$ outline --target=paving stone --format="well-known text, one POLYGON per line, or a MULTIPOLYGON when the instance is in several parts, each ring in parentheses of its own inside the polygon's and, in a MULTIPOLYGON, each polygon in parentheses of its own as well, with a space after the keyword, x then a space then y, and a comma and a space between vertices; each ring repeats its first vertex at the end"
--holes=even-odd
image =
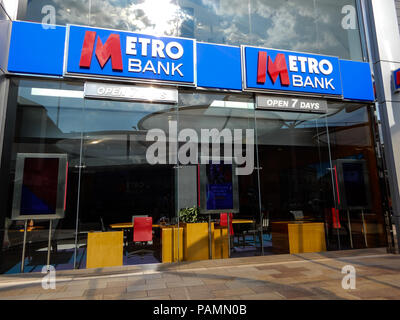
POLYGON ((146 284, 146 280, 144 279, 128 279, 126 283, 127 287, 138 285, 144 285, 146 284))
POLYGON ((194 286, 188 286, 185 288, 189 291, 187 292, 210 292, 210 290, 207 286, 203 285, 196 285, 194 286))
POLYGON ((251 291, 252 290, 256 293, 264 293, 273 292, 274 290, 274 288, 270 286, 266 285, 262 285, 264 286, 259 286, 251 287, 251 291))
POLYGON ((119 294, 107 294, 103 295, 103 300, 129 300, 141 298, 146 297, 148 297, 147 292, 148 291, 136 291, 127 293, 119 294))
POLYGON ((283 297, 277 293, 272 292, 268 292, 266 293, 259 293, 247 295, 243 295, 242 294, 241 299, 246 300, 281 300, 285 298, 283 297))
POLYGON ((1 288, 0 293, 0 298, 16 296, 21 295, 25 289, 26 288, 20 287, 22 288, 15 289, 1 288))
POLYGON ((50 300, 55 299, 66 298, 83 297, 84 293, 87 290, 82 290, 78 291, 67 291, 59 293, 48 293, 39 295, 38 300, 50 300))
POLYGON ((155 273, 153 274, 145 274, 143 275, 143 279, 147 280, 150 279, 162 279, 162 274, 160 273, 155 273))
POLYGON ((90 289, 95 289, 106 288, 107 286, 107 281, 103 280, 91 280, 87 281, 73 281, 68 284, 67 285, 66 291, 73 290, 79 290, 83 288, 90 289))
POLYGON ((127 291, 126 287, 109 287, 107 288, 93 289, 89 289, 84 292, 84 295, 88 296, 92 295, 94 296, 100 294, 122 294, 127 292, 127 291))
POLYGON ((207 291, 189 291, 188 294, 190 299, 197 300, 203 300, 212 299, 216 299, 216 297, 214 293, 207 291))
POLYGON ((166 296, 162 296, 148 297, 138 298, 138 300, 171 300, 171 297, 168 295, 164 295, 166 296))
POLYGON ((81 298, 84 298, 81 300, 104 300, 104 295, 102 294, 98 294, 100 295, 91 295, 87 296, 85 295, 81 298))
POLYGON ((156 285, 160 284, 164 284, 165 286, 166 280, 161 278, 156 278, 158 279, 146 279, 145 282, 146 285, 151 285, 155 284, 156 285))
POLYGON ((166 287, 165 283, 161 283, 157 284, 153 284, 132 286, 128 286, 127 288, 127 292, 139 291, 157 289, 161 289, 166 288, 166 287))
POLYGON ((206 287, 210 290, 224 290, 229 289, 226 285, 225 283, 214 283, 210 284, 205 284, 206 287))
POLYGON ((222 290, 213 290, 212 293, 218 298, 216 299, 223 298, 229 296, 238 296, 252 294, 256 293, 252 290, 244 287, 245 288, 241 288, 222 290))
POLYGON ((182 280, 181 276, 175 274, 165 273, 166 274, 162 274, 161 278, 169 281, 180 281, 182 280))
POLYGON ((360 289, 352 290, 351 293, 352 295, 365 299, 377 297, 389 297, 396 296, 400 297, 400 290, 388 288, 380 289, 376 289, 370 288, 372 289, 360 289))
POLYGON ((22 291, 21 295, 40 294, 51 292, 56 293, 63 292, 66 290, 66 286, 64 285, 57 285, 57 282, 55 288, 55 289, 50 288, 48 289, 44 289, 41 285, 39 286, 30 287, 26 288, 22 291))
POLYGON ((303 297, 311 296, 315 296, 316 294, 310 290, 302 289, 293 287, 291 288, 277 288, 276 291, 278 293, 284 297, 288 299, 303 297))
POLYGON ((21 295, 6 297, 0 297, 0 300, 37 300, 40 295, 41 294, 32 294, 28 295, 21 295))
POLYGON ((190 283, 186 283, 182 281, 180 282, 166 282, 166 287, 171 288, 182 287, 196 285, 203 284, 201 283, 196 282, 190 283))
POLYGON ((190 299, 189 295, 184 292, 175 292, 170 294, 171 300, 188 300, 190 299))
POLYGON ((157 289, 147 290, 147 296, 151 297, 154 296, 170 295, 173 291, 173 289, 171 288, 164 288, 160 289, 157 289))
POLYGON ((217 297, 218 300, 241 300, 243 299, 239 296, 229 296, 225 297, 217 297))
POLYGON ((115 287, 119 287, 126 288, 127 286, 127 282, 126 280, 124 281, 116 281, 108 282, 106 287, 108 288, 115 287))

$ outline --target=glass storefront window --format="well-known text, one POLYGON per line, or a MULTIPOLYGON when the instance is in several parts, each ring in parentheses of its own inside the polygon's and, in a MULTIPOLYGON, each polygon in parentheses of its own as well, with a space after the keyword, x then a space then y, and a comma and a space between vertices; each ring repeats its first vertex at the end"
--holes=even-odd
POLYGON ((336 205, 339 210, 338 223, 337 228, 331 233, 332 241, 337 248, 354 248, 377 247, 381 246, 386 242, 385 235, 384 213, 382 207, 383 191, 380 187, 380 182, 375 151, 375 141, 372 129, 373 123, 372 113, 369 106, 353 104, 331 104, 332 115, 328 118, 329 134, 320 134, 318 140, 322 143, 330 145, 335 191, 336 205))
MULTIPOLYGON (((41 155, 54 154, 66 155, 69 163, 67 175, 68 179, 66 194, 65 215, 64 219, 54 219, 51 233, 52 263, 59 269, 73 269, 75 246, 75 234, 77 198, 78 170, 80 159, 79 153, 82 129, 83 95, 83 84, 73 84, 65 82, 24 80, 13 80, 11 84, 11 92, 18 90, 14 101, 13 98, 10 114, 15 113, 11 118, 15 117, 14 134, 11 151, 9 176, 5 179, 8 183, 7 212, 0 218, 5 219, 5 239, 2 250, 3 257, 0 269, 1 273, 13 273, 20 272, 21 264, 24 222, 11 220, 11 212, 13 205, 13 195, 17 156, 25 153, 41 155)), ((24 266, 24 272, 41 271, 42 266, 46 264, 49 229, 49 220, 30 220, 28 224, 26 255, 24 266)), ((36 184, 35 190, 29 189, 31 204, 36 208, 41 207, 48 202, 45 190, 36 184)))
POLYGON ((217 1, 203 0, 94 0, 64 1, 56 0, 37 0, 33 1, 21 0, 17 19, 23 20, 56 24, 60 25, 71 24, 87 25, 120 30, 126 30, 153 34, 192 38, 205 42, 233 45, 249 45, 338 56, 343 59, 362 60, 361 37, 357 13, 356 0, 289 0, 284 2, 277 0, 221 0, 217 1))
MULTIPOLYGON (((290 252, 282 244, 281 225, 316 225, 325 245, 319 251, 386 246, 384 217, 382 202, 385 195, 381 187, 374 145, 373 119, 369 105, 328 101, 328 114, 320 114, 276 111, 258 109, 253 94, 238 94, 180 89, 178 104, 166 104, 88 99, 83 97, 83 83, 72 82, 13 79, 11 84, 9 121, 13 121, 14 138, 10 142, 10 168, 2 182, 7 190, 7 211, 0 216, 5 227, 0 273, 19 273, 21 265, 23 222, 11 220, 17 159, 19 154, 63 154, 68 160, 65 218, 53 221, 50 263, 58 269, 86 268, 90 245, 88 239, 90 235, 108 235, 111 231, 122 230, 123 265, 177 261, 166 248, 177 250, 181 259, 208 259, 208 218, 213 224, 213 258, 239 257, 290 252), (148 247, 134 242, 132 223, 140 215, 152 219, 151 242, 148 247), (191 208, 207 208, 211 215, 201 215, 191 232, 193 239, 188 238, 190 220, 180 221, 182 246, 175 248, 179 242, 171 236, 178 224, 178 216, 192 212, 191 208), (200 139, 204 130, 219 130, 215 140, 193 140, 199 153, 188 163, 187 135, 181 134, 184 130, 200 139), (229 161, 235 163, 240 155, 251 161, 251 170, 238 176, 229 161), (147 153, 156 140, 166 145, 153 154, 166 160, 152 165, 147 153), (148 135, 154 129, 165 134, 159 139, 149 140, 148 135), (232 220, 231 242, 227 242, 227 217, 232 220), (224 160, 214 164, 214 150, 224 160), (229 202, 233 211, 220 209, 229 202), (194 249, 195 255, 189 254, 188 241, 194 249), (246 132, 252 133, 254 139, 249 141, 246 132)), ((25 272, 39 271, 46 262, 49 220, 29 220, 25 272)), ((46 196, 39 190, 34 199, 46 200, 46 196)), ((104 251, 97 242, 95 252, 104 251)), ((235 169, 247 167, 242 162, 235 169)))

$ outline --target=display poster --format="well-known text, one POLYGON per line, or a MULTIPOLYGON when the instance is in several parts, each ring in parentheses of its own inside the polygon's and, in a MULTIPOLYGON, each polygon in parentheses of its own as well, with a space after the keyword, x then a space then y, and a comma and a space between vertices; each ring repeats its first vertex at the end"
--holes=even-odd
POLYGON ((19 153, 17 156, 14 189, 12 220, 49 219, 59 219, 64 217, 66 197, 68 168, 67 155, 63 154, 39 154, 19 153))
POLYGON ((234 175, 235 169, 233 164, 221 163, 215 164, 211 163, 201 165, 201 195, 200 204, 201 212, 209 214, 209 213, 234 212, 238 212, 238 193, 237 176, 234 175))
POLYGON ((233 209, 233 194, 232 171, 232 165, 226 164, 206 164, 207 180, 206 192, 207 194, 207 210, 216 210, 233 209))

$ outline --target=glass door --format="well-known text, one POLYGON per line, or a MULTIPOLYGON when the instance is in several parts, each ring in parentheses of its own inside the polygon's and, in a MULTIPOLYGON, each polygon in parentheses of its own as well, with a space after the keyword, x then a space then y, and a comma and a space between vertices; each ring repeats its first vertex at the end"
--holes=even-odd
POLYGON ((263 110, 256 110, 258 160, 259 164, 260 197, 264 243, 264 254, 289 253, 295 253, 311 251, 325 251, 330 244, 332 227, 330 223, 330 216, 335 207, 335 196, 332 186, 332 166, 328 141, 321 140, 319 136, 327 134, 327 124, 326 115, 308 113, 286 112, 263 110))
MULTIPOLYGON (((210 230, 205 229, 205 236, 194 239, 203 254, 198 256, 193 256, 193 259, 209 259, 209 253, 207 249, 212 246, 212 258, 229 258, 259 255, 261 251, 262 236, 260 236, 260 218, 256 161, 254 101, 252 96, 248 95, 223 94, 219 93, 201 93, 189 91, 180 91, 178 107, 179 156, 178 185, 178 210, 183 211, 189 207, 198 207, 199 216, 197 222, 211 222, 210 230), (223 240, 228 238, 228 218, 229 216, 230 240, 223 240), (211 237, 206 239, 211 232, 211 237)), ((192 255, 188 252, 189 260, 192 255)), ((204 228, 209 224, 205 223, 204 228)))
MULTIPOLYGON (((169 124, 175 119, 176 106, 172 104, 163 104, 85 99, 84 114, 84 130, 82 142, 81 177, 79 207, 77 226, 79 237, 77 241, 77 251, 82 259, 77 259, 77 267, 82 268, 89 267, 86 262, 91 249, 87 239, 93 232, 123 231, 123 265, 145 264, 162 262, 162 226, 176 220, 175 192, 176 179, 174 165, 169 159, 174 157, 176 148, 169 138, 169 124), (135 218, 149 217, 152 225, 151 239, 144 240, 136 237, 134 224, 135 218)), ((99 244, 97 250, 108 250, 99 244)), ((140 228, 138 222, 135 227, 140 228)))

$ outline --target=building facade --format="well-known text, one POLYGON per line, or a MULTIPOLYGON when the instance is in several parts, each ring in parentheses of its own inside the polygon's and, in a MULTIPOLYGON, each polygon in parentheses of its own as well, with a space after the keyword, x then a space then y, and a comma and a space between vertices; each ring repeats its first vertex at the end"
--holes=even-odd
POLYGON ((56 0, 10 1, 2 0, 0 20, 0 120, 1 140, 0 203, 1 273, 40 271, 46 263, 64 269, 262 255, 393 246, 392 222, 398 224, 399 206, 396 115, 392 73, 395 69, 400 41, 394 1, 322 0, 285 1, 265 0, 230 1, 186 0, 157 1, 105 0, 60 1, 56 0), (146 238, 140 238, 139 221, 150 225, 146 238), (385 26, 380 28, 379 19, 387 19, 385 26))

